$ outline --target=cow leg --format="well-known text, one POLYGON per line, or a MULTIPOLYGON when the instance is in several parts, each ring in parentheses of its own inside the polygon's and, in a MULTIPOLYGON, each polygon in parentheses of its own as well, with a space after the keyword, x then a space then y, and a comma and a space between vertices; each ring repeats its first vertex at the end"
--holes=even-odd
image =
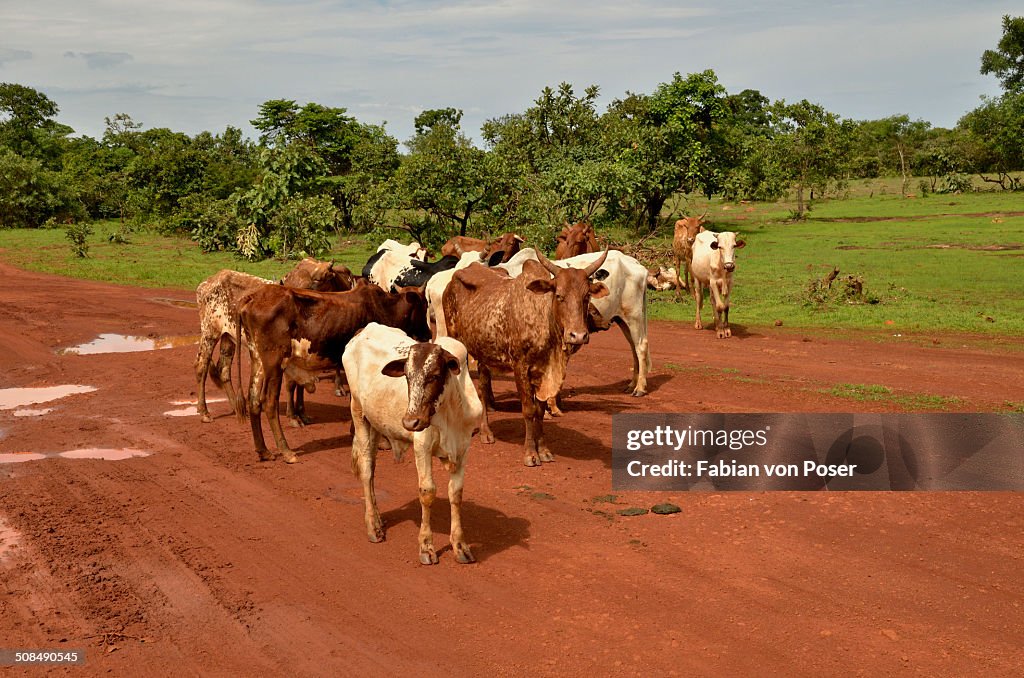
POLYGON ((438 564, 438 558, 433 543, 433 536, 431 526, 431 508, 436 496, 436 487, 432 475, 432 455, 431 446, 426 436, 416 436, 413 443, 414 453, 418 476, 419 497, 421 505, 421 523, 419 533, 419 560, 423 565, 438 564))
POLYGON ((287 398, 285 411, 285 415, 292 427, 302 427, 313 422, 306 414, 304 404, 304 388, 286 375, 283 377, 285 391, 287 394, 287 398))
POLYGON ((274 458, 266 445, 261 424, 261 418, 263 399, 264 378, 263 363, 250 346, 250 356, 252 364, 248 397, 250 402, 248 406, 251 430, 256 451, 261 461, 269 461, 274 458))
POLYGON ((211 337, 204 334, 201 339, 194 367, 197 384, 197 411, 204 423, 210 423, 212 419, 207 408, 205 393, 206 380, 212 359, 212 354, 217 342, 217 337, 211 337))
POLYGON ((682 258, 676 255, 675 260, 677 274, 674 286, 675 290, 675 301, 679 302, 683 301, 679 290, 684 289, 683 279, 682 258))
POLYGON ((335 394, 338 398, 348 394, 347 381, 343 371, 339 369, 335 371, 334 384, 335 382, 335 394))
POLYGON ((489 401, 485 393, 485 386, 489 391, 490 385, 490 371, 482 364, 478 364, 478 381, 479 385, 478 392, 482 406, 482 412, 479 433, 481 442, 485 444, 493 444, 495 440, 493 433, 489 425, 488 416, 489 409, 494 408, 493 393, 489 401))
POLYGON ((478 372, 481 389, 480 397, 490 409, 496 409, 496 403, 492 387, 492 377, 490 369, 482 364, 478 364, 478 372))
POLYGON ((362 414, 354 404, 352 421, 354 430, 352 449, 352 470, 362 481, 364 497, 364 519, 368 540, 374 543, 385 541, 383 525, 376 502, 374 486, 374 478, 377 446, 379 435, 362 414))
POLYGON ((278 364, 268 375, 266 381, 267 417, 279 451, 283 456, 286 463, 292 464, 298 461, 297 457, 294 451, 290 449, 284 436, 279 417, 279 405, 281 382, 281 370, 278 364))
POLYGON ((551 418, 563 416, 564 412, 560 408, 559 402, 560 400, 560 393, 547 399, 547 416, 551 417, 551 418))
POLYGON ((465 458, 449 465, 450 479, 449 477, 448 493, 451 510, 451 522, 450 541, 457 561, 464 564, 476 562, 469 545, 465 540, 462 528, 461 517, 461 508, 464 478, 465 458))
POLYGON ((693 296, 695 301, 696 311, 695 321, 694 325, 695 329, 699 330, 704 329, 701 320, 701 312, 703 300, 703 286, 701 282, 695 279, 693 280, 693 296))
POLYGON ((630 383, 624 392, 630 392, 634 396, 639 397, 647 395, 647 379, 651 364, 646 327, 641 327, 639 322, 629 322, 617 317, 615 321, 630 345, 633 358, 633 375, 630 383), (639 341, 635 337, 640 337, 639 341))
POLYGON ((235 408, 236 398, 241 397, 235 390, 231 378, 232 365, 234 358, 234 354, 237 349, 237 344, 234 338, 230 335, 225 334, 220 340, 218 369, 213 374, 217 375, 215 381, 219 387, 224 390, 229 403, 235 408))
POLYGON ((538 401, 529 380, 528 367, 524 366, 517 366, 514 373, 518 391, 520 396, 525 427, 524 456, 524 465, 529 466, 538 466, 543 462, 549 462, 554 460, 553 456, 544 443, 543 438, 543 418, 546 401, 542 405, 538 401))
POLYGON ((724 309, 724 303, 720 287, 720 281, 712 280, 709 286, 711 299, 714 311, 715 326, 718 338, 727 338, 730 333, 728 332, 723 319, 724 309))

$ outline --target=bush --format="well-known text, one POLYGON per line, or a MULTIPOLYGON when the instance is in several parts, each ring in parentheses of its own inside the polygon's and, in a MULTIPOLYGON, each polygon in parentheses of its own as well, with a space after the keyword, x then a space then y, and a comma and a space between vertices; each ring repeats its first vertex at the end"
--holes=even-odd
POLYGON ((230 201, 213 199, 208 196, 200 196, 192 195, 183 199, 175 218, 178 230, 188 231, 203 252, 228 251, 236 249, 239 226, 239 222, 230 201))
POLYGON ((80 258, 84 258, 88 256, 89 245, 86 239, 93 234, 92 226, 87 222, 72 222, 65 225, 66 236, 71 245, 72 254, 80 258))

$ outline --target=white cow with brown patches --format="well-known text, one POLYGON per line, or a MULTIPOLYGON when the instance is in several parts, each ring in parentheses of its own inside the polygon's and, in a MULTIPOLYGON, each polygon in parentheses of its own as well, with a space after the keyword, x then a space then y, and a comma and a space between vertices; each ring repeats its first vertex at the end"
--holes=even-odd
POLYGON ((387 437, 397 451, 411 444, 417 469, 422 516, 419 537, 419 556, 422 564, 436 564, 438 560, 432 540, 430 516, 436 490, 432 474, 432 457, 439 457, 449 472, 448 496, 451 507, 451 545, 459 563, 473 562, 474 558, 463 534, 461 523, 461 504, 466 457, 473 433, 478 425, 483 409, 469 375, 466 346, 454 339, 443 336, 434 343, 416 342, 400 330, 375 323, 371 323, 349 342, 342 359, 351 390, 351 410, 353 426, 352 467, 363 483, 367 535, 371 542, 383 541, 385 535, 374 492, 375 458, 380 437, 387 437))

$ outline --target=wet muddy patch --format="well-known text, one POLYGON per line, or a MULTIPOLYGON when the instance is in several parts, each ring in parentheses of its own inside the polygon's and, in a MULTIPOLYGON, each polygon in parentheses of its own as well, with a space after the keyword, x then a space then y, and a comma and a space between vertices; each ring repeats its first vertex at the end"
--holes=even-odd
POLYGON ((11 410, 48 402, 69 396, 97 391, 96 387, 81 385, 57 385, 59 386, 24 388, 18 388, 0 389, 0 410, 11 410))
MULTIPOLYGON (((198 416, 197 404, 197 400, 179 400, 177 401, 172 401, 168 404, 179 406, 179 409, 174 409, 163 412, 164 416, 175 417, 179 417, 198 416)), ((213 403, 226 402, 228 398, 221 397, 217 398, 207 398, 207 403, 213 403)))
POLYGON ((0 464, 18 463, 32 461, 36 461, 49 458, 80 459, 93 459, 111 461, 116 461, 139 457, 150 456, 150 452, 133 448, 82 448, 80 449, 54 453, 21 452, 0 454, 0 464))
POLYGON ((40 409, 18 409, 13 412, 13 417, 37 417, 46 415, 54 411, 54 408, 44 408, 40 409))
POLYGON ((151 301, 180 308, 196 309, 198 305, 196 301, 185 300, 169 298, 153 298, 151 301))
POLYGON ((13 551, 20 545, 22 536, 20 532, 11 527, 0 517, 0 562, 1 562, 13 555, 13 551))
POLYGON ((63 354, 92 355, 96 354, 138 352, 168 349, 197 344, 199 340, 199 335, 194 335, 159 337, 149 337, 114 334, 102 334, 94 340, 77 346, 60 349, 56 353, 63 354))

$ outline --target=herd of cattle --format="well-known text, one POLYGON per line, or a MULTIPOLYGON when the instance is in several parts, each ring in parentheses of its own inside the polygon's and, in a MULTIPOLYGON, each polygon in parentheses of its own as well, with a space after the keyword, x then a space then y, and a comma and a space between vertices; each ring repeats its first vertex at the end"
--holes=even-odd
MULTIPOLYGON (((303 392, 315 390, 320 372, 333 371, 339 396, 347 379, 352 421, 352 468, 363 484, 367 535, 374 543, 385 538, 374 492, 374 461, 379 444, 389 444, 397 456, 412 447, 418 473, 422 518, 419 541, 421 563, 437 563, 430 527, 430 508, 436 493, 431 460, 436 455, 450 472, 451 544, 458 562, 474 561, 462 532, 460 510, 465 459, 472 435, 478 431, 483 443, 494 443, 486 415, 493 406, 492 371, 512 372, 525 422, 524 463, 529 467, 554 460, 543 434, 544 416, 559 416, 558 397, 570 357, 589 341, 589 333, 618 325, 632 349, 633 369, 628 393, 645 396, 651 362, 647 332, 647 289, 655 272, 614 248, 600 251, 592 225, 580 224, 563 228, 553 262, 533 248, 520 248, 525 240, 513 232, 491 241, 456 236, 443 246, 441 259, 430 263, 422 246, 385 240, 356 277, 347 267, 305 258, 281 283, 234 271, 222 270, 196 288, 202 334, 195 366, 199 414, 204 422, 212 421, 204 393, 207 375, 225 392, 240 420, 248 417, 257 454, 262 461, 274 458, 263 436, 262 418, 265 413, 278 450, 288 464, 298 460, 285 439, 278 410, 282 385, 287 396, 286 416, 296 427, 310 422, 304 411, 303 392), (250 372, 247 389, 236 394, 231 378, 236 366, 241 391, 241 344, 249 350, 250 372), (470 379, 470 356, 476 361, 479 391, 470 379), (219 343, 219 356, 214 366, 214 350, 219 343)), ((700 330, 703 287, 710 288, 718 337, 730 337, 728 317, 735 249, 745 246, 734 234, 705 231, 700 216, 677 221, 673 248, 678 272, 672 285, 692 292, 697 308, 695 327, 700 330)))

